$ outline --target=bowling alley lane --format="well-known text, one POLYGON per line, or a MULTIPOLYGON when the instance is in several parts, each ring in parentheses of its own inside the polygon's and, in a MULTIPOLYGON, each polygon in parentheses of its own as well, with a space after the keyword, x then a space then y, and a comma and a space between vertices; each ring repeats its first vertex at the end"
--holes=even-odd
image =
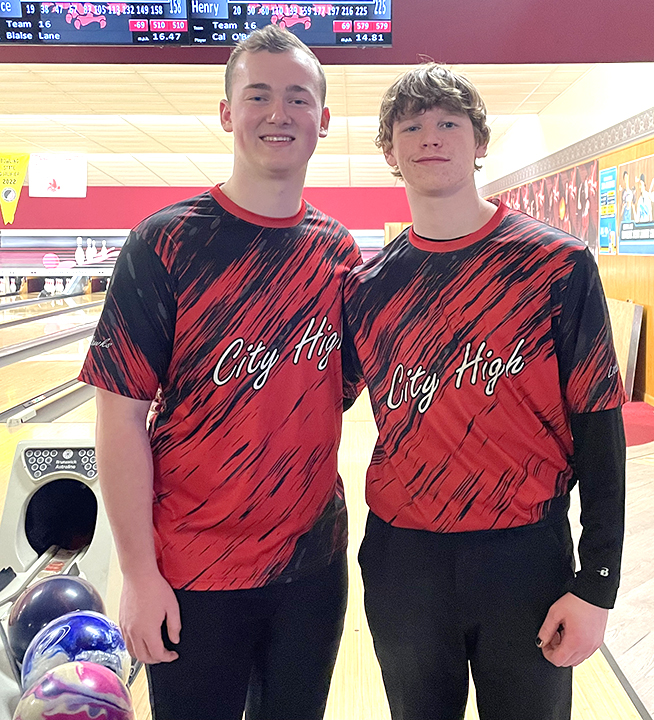
POLYGON ((0 327, 0 348, 4 348, 27 341, 45 337, 51 334, 81 326, 98 319, 102 311, 102 305, 86 309, 82 308, 63 314, 52 317, 47 317, 41 320, 35 320, 4 328, 0 327))
MULTIPOLYGON (((91 294, 62 298, 45 298, 40 302, 36 302, 32 304, 18 307, 9 307, 3 308, 4 302, 0 304, 0 330, 3 323, 14 322, 20 320, 30 320, 41 315, 68 308, 73 312, 75 308, 84 308, 89 305, 104 300, 106 293, 95 293, 91 294)), ((39 296, 35 295, 35 300, 39 296)))
POLYGON ((13 364, 0 369, 0 412, 26 401, 77 377, 90 343, 90 336, 83 339, 13 364))
POLYGON ((0 295, 0 304, 7 305, 25 301, 25 300, 34 299, 38 298, 39 292, 34 292, 23 295, 21 294, 4 295, 0 295))
POLYGON ((89 400, 61 416, 52 422, 59 424, 64 423, 94 423, 96 418, 96 410, 95 397, 94 399, 89 400))
POLYGON ((75 310, 62 315, 12 326, 5 328, 0 327, 0 348, 4 348, 30 340, 46 337, 51 334, 70 329, 74 329, 98 319, 102 310, 101 306, 91 308, 75 310))

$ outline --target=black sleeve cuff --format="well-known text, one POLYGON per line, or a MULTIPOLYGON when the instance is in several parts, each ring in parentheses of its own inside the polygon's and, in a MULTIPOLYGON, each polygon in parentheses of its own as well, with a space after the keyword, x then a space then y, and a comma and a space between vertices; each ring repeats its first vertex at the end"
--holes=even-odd
POLYGON ((589 603, 596 606, 607 609, 611 609, 614 607, 617 595, 619 582, 619 576, 614 582, 600 583, 582 571, 579 571, 576 576, 569 591, 589 603))
POLYGON ((614 605, 619 584, 621 560, 624 532, 625 474, 626 451, 621 407, 610 410, 572 415, 571 426, 574 443, 574 454, 573 463, 580 494, 582 534, 579 543, 579 555, 581 567, 570 590, 581 598, 599 607, 610 608, 614 605))

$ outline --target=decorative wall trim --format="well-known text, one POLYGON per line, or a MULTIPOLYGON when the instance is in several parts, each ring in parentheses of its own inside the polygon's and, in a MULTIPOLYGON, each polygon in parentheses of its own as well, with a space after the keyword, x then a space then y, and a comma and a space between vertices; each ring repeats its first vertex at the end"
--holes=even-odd
POLYGON ((479 193, 484 197, 495 196, 504 191, 600 156, 624 146, 632 144, 654 134, 654 108, 650 108, 611 127, 516 171, 489 183, 479 189, 479 193))

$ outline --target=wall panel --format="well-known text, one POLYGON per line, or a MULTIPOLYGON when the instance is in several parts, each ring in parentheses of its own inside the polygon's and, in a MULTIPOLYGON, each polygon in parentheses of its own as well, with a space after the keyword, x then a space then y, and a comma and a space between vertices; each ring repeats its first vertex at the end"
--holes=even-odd
MULTIPOLYGON (((24 187, 18 204, 14 224, 5 226, 0 217, 0 246, 2 230, 73 229, 86 230, 97 229, 129 229, 156 210, 204 191, 206 187, 109 187, 89 186, 86 198, 41 198, 29 197, 28 188, 24 187)), ((350 229, 382 229, 387 220, 407 220, 411 217, 404 187, 306 187, 303 193, 305 200, 338 220, 350 229)))
MULTIPOLYGON (((654 405, 654 334, 654 256, 618 255, 599 255, 599 268, 606 295, 619 300, 629 300, 643 306, 643 320, 634 387, 634 400, 644 400, 654 405)), ((599 158, 599 170, 615 166, 654 154, 654 137, 645 141, 619 150, 599 158)))

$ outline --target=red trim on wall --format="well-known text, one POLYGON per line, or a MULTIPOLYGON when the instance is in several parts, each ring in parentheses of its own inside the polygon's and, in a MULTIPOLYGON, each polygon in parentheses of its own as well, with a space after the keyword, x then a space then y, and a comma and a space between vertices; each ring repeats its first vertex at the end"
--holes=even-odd
MULTIPOLYGON (((197 194, 207 189, 198 187, 121 187, 88 187, 87 198, 32 198, 28 196, 28 187, 23 188, 13 225, 5 225, 0 219, 0 230, 72 229, 87 230, 131 228, 141 220, 161 208, 183 199, 197 194)), ((304 197, 306 201, 335 218, 351 229, 383 229, 385 222, 401 222, 411 219, 403 187, 359 188, 305 188, 304 197)))
POLYGON ((317 188, 305 188, 304 195, 306 201, 338 220, 350 229, 383 229, 386 222, 404 222, 412 220, 404 187, 317 188))

